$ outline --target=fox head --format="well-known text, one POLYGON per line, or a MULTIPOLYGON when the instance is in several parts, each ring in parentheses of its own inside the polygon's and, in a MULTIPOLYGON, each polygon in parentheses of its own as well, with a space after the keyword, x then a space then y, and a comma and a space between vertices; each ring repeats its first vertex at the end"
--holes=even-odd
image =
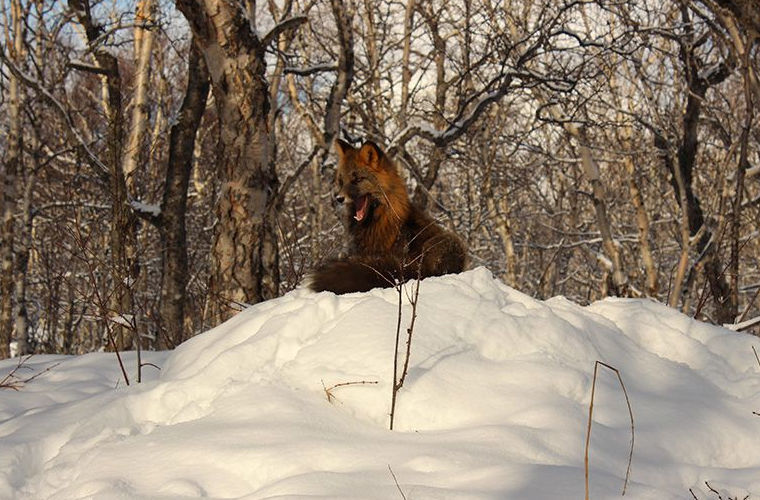
POLYGON ((358 149, 339 139, 334 142, 338 157, 338 164, 335 180, 335 197, 337 202, 343 204, 348 211, 351 224, 370 224, 380 216, 393 217, 403 220, 407 215, 409 202, 404 182, 398 173, 394 164, 377 145, 371 142, 366 142, 358 149))

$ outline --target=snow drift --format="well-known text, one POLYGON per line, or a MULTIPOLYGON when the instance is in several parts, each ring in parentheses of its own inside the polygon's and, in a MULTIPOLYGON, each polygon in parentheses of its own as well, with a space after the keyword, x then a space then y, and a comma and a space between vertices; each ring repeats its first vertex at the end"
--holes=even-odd
MULTIPOLYGON (((171 353, 148 353, 161 372, 145 366, 149 381, 124 387, 113 354, 98 353, 75 357, 35 356, 23 367, 22 377, 60 363, 19 389, 0 391, 0 498, 37 499, 124 498, 134 499, 229 498, 395 499, 469 499, 552 499, 584 497, 584 447, 594 363, 599 360, 618 368, 626 386, 635 417, 635 449, 626 497, 657 500, 692 498, 717 498, 704 483, 727 496, 760 495, 760 416, 760 369, 751 348, 756 338, 700 323, 652 301, 609 299, 583 308, 560 297, 540 302, 505 286, 481 268, 455 276, 427 279, 421 285, 408 376, 397 400, 395 431, 388 430, 398 295, 391 289, 344 296, 300 290, 250 308, 220 326, 190 340, 171 353)), ((628 461, 630 423, 627 406, 615 373, 602 370, 597 380, 590 457, 591 498, 619 498, 628 461)), ((0 379, 17 365, 15 360, 0 361, 0 379)), ((412 308, 404 298, 402 329, 408 324, 412 308)), ((128 367, 134 372, 134 355, 126 354, 128 367)))

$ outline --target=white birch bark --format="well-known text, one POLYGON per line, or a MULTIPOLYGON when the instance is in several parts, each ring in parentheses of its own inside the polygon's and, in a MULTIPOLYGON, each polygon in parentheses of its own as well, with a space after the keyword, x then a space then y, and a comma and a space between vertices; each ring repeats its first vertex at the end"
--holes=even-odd
POLYGON ((148 126, 149 112, 148 94, 150 81, 151 56, 154 36, 150 27, 155 21, 155 0, 141 0, 137 3, 134 38, 134 49, 136 73, 131 118, 131 125, 124 154, 123 167, 125 180, 130 197, 136 197, 135 176, 142 154, 142 147, 148 126))

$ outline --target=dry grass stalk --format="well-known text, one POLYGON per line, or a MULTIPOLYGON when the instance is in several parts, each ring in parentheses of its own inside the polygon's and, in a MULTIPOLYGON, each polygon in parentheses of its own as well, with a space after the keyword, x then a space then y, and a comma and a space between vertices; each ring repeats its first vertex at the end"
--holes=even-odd
POLYGON ((622 491, 622 495, 625 495, 630 474, 634 444, 634 422, 631 404, 619 370, 603 362, 596 360, 594 368, 594 373, 592 383, 592 392, 589 407, 584 461, 585 475, 585 499, 589 500, 589 451, 595 391, 598 369, 600 365, 616 373, 619 382, 624 394, 628 409, 631 425, 631 442, 626 473, 622 491))

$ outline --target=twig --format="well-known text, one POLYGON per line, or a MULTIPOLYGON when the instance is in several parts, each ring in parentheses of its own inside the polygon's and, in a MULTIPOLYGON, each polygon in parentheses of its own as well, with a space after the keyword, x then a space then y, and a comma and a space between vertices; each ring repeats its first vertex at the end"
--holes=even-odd
POLYGON ((716 494, 719 500, 722 500, 722 497, 719 492, 712 487, 706 480, 705 483, 705 484, 710 491, 716 494))
MULTIPOLYGON (((128 375, 114 338, 111 322, 109 319, 108 308, 106 304, 106 299, 100 294, 100 289, 97 285, 96 273, 95 266, 90 259, 82 258, 83 262, 85 263, 90 281, 92 283, 96 301, 96 305, 103 321, 108 340, 111 344, 116 357, 123 377, 127 386, 131 385, 128 375)), ((72 236, 81 249, 87 250, 81 230, 81 226, 77 216, 77 223, 72 231, 72 236)))
POLYGON ((26 362, 32 355, 29 355, 25 357, 20 357, 17 364, 0 382, 0 388, 11 389, 15 391, 18 391, 21 385, 21 382, 15 374, 26 362))
POLYGON ((43 370, 26 379, 20 379, 16 374, 19 369, 21 369, 32 356, 31 354, 24 357, 20 357, 17 364, 0 382, 0 389, 10 389, 18 392, 24 385, 34 380, 40 376, 46 373, 60 364, 60 362, 54 363, 43 370))
POLYGON ((403 282, 397 283, 395 287, 398 295, 398 312, 395 342, 393 374, 393 380, 391 404, 389 429, 392 431, 395 419, 395 409, 398 391, 402 388, 408 371, 411 349, 411 344, 415 322, 417 314, 417 307, 421 277, 418 268, 418 274, 413 296, 406 295, 412 307, 412 315, 409 326, 407 329, 407 338, 405 355, 401 374, 399 376, 398 369, 399 359, 398 350, 400 339, 401 331, 403 288, 403 282))
POLYGON ((354 385, 378 384, 378 381, 358 381, 346 382, 335 384, 329 387, 326 387, 322 379, 322 384, 329 403, 333 403, 333 399, 336 399, 332 392, 336 388, 354 385))
POLYGON ((402 317, 402 294, 401 289, 403 284, 399 282, 396 286, 398 297, 398 311, 396 331, 395 342, 393 370, 392 394, 390 414, 389 429, 393 430, 394 419, 395 415, 395 408, 397 392, 398 352, 398 348, 400 337, 400 332, 402 317))
POLYGON ((413 331, 417 315, 417 306, 420 284, 420 278, 415 283, 413 297, 406 296, 412 305, 412 316, 410 321, 410 325, 407 329, 407 342, 404 363, 402 370, 401 377, 398 382, 398 389, 401 389, 408 373, 408 368, 410 357, 411 343, 413 331))
POLYGON ((628 409, 631 425, 631 443, 626 473, 623 487, 621 495, 625 495, 626 490, 630 475, 634 445, 634 422, 632 410, 629 398, 619 370, 603 362, 596 360, 594 367, 594 373, 592 383, 592 388, 591 399, 589 405, 589 415, 588 420, 584 461, 585 471, 585 499, 589 500, 589 449, 591 432, 593 409, 598 368, 600 365, 614 371, 616 374, 624 394, 628 409))
POLYGON ((396 486, 401 496, 404 500, 408 500, 406 496, 401 488, 396 476, 392 469, 390 465, 388 465, 388 468, 392 476, 396 486))

